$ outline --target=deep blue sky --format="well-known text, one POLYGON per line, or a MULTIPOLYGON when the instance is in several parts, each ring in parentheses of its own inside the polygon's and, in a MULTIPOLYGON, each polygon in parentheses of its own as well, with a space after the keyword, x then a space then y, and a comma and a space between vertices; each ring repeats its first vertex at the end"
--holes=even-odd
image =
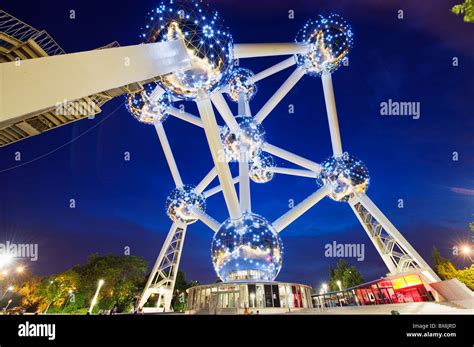
MULTIPOLYGON (((448 257, 455 242, 469 239, 468 223, 473 220, 474 181, 473 126, 474 24, 467 24, 448 10, 456 1, 425 2, 421 1, 353 1, 247 1, 211 1, 227 22, 236 42, 290 42, 306 20, 320 13, 339 12, 352 25, 355 35, 349 66, 335 71, 333 78, 344 149, 363 160, 369 168, 372 183, 367 193, 422 255, 431 263, 430 250, 434 244, 448 257), (379 112, 380 103, 388 100, 421 102, 421 118, 417 121, 407 117, 382 117, 379 112), (398 198, 404 199, 405 209, 396 208, 398 198), (404 10, 404 20, 396 19, 399 8, 404 10), (452 67, 452 57, 459 57, 459 67, 452 67), (288 10, 295 10, 295 20, 288 19, 288 10), (459 161, 452 161, 453 151, 459 152, 459 161)), ((106 104, 101 115, 0 149, 0 171, 15 166, 14 153, 20 151, 25 162, 47 153, 97 125, 94 129, 72 143, 37 161, 12 170, 0 172, 0 237, 14 242, 39 242, 39 261, 28 265, 38 274, 57 272, 84 261, 93 252, 123 254, 124 246, 130 246, 132 254, 154 261, 171 223, 164 211, 165 198, 174 186, 154 129, 136 122, 123 107, 102 123, 98 124, 123 102, 123 97, 106 104), (69 198, 77 199, 77 208, 69 209, 69 198), (130 151, 132 160, 124 162, 124 151, 130 151)), ((92 49, 116 40, 122 45, 136 44, 146 13, 157 5, 158 1, 115 2, 82 0, 65 2, 3 3, 3 9, 35 27, 47 30, 68 53, 92 49), (69 20, 69 9, 76 10, 76 20, 69 20)), ((284 265, 278 279, 315 285, 326 279, 328 266, 337 262, 337 258, 324 258, 324 244, 333 242, 366 243, 366 262, 348 261, 358 266, 367 281, 382 276, 387 270, 348 205, 326 199, 281 233, 285 247, 284 265)), ((330 155, 331 148, 320 80, 306 75, 266 120, 264 126, 270 142, 318 162, 330 155), (296 114, 287 114, 288 104, 295 104, 296 114)), ((202 130, 176 119, 168 119, 165 126, 184 180, 195 185, 211 169, 211 159, 202 130)), ((270 184, 252 186, 253 210, 272 221, 287 210, 288 200, 300 201, 318 187, 312 179, 277 176, 270 184)), ((204 283, 215 279, 210 257, 211 232, 199 222, 188 229, 181 266, 188 277, 204 283)), ((259 83, 259 93, 251 106, 256 112, 290 73, 289 69, 259 83)), ((226 218, 223 197, 216 196, 208 200, 208 213, 220 221, 226 218)), ((285 58, 261 59, 243 60, 240 64, 257 72, 285 58)), ((195 112, 195 105, 187 104, 187 111, 195 112)), ((291 166, 278 159, 279 166, 291 166)), ((468 264, 457 258, 459 266, 468 264)))

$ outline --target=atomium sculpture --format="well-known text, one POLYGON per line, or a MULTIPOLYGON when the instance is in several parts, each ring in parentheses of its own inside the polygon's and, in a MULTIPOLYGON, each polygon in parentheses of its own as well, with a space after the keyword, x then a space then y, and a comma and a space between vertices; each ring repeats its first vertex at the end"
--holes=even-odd
POLYGON ((212 244, 212 261, 217 274, 223 281, 256 280, 274 280, 282 266, 283 256, 283 243, 278 233, 327 195, 335 201, 348 202, 365 229, 392 274, 418 268, 430 282, 439 280, 426 263, 365 194, 369 184, 369 175, 365 164, 342 150, 331 75, 341 64, 352 46, 353 33, 349 25, 338 15, 322 16, 307 22, 297 36, 295 44, 269 44, 233 45, 231 36, 217 14, 204 8, 201 3, 194 2, 189 6, 180 1, 170 2, 159 6, 155 13, 150 14, 151 24, 147 26, 148 34, 143 34, 149 42, 174 40, 183 37, 193 62, 190 70, 161 77, 154 92, 158 96, 170 93, 179 99, 194 100, 197 104, 201 118, 188 114, 180 114, 170 106, 159 113, 170 114, 204 128, 215 166, 195 188, 183 185, 161 122, 154 122, 177 187, 168 199, 167 211, 174 224, 159 256, 140 301, 142 307, 151 293, 156 292, 163 298, 165 307, 169 307, 186 225, 200 219, 215 232, 212 244), (333 155, 320 164, 266 143, 262 122, 304 74, 322 79, 324 94, 333 150, 333 155), (259 183, 268 183, 275 174, 286 174, 316 179, 319 189, 272 223, 252 212, 250 198, 250 180, 259 183), (252 117, 249 104, 257 91, 256 82, 296 64, 296 69, 260 110, 252 117), (292 57, 255 75, 250 70, 242 68, 232 69, 232 59, 288 54, 292 57), (226 221, 218 223, 204 211, 205 199, 220 191, 223 192, 230 217, 226 221), (275 167, 274 155, 304 169, 275 167), (239 177, 232 179, 228 162, 239 162, 239 177), (238 111, 235 117, 222 94, 227 94, 230 100, 238 103, 238 111), (222 128, 218 127, 212 104, 226 122, 222 128), (163 263, 169 267, 170 259, 164 257, 172 249, 171 273, 163 274, 163 263), (204 191, 217 175, 220 183, 217 187, 204 191), (171 244, 173 234, 181 236, 179 248, 171 244), (239 197, 233 185, 239 182, 239 197))
POLYGON ((149 42, 183 39, 191 57, 191 68, 183 72, 161 76, 153 93, 155 97, 169 93, 179 99, 197 102, 200 117, 178 111, 170 106, 160 109, 159 114, 169 114, 203 128, 215 166, 195 188, 182 182, 159 116, 155 125, 177 187, 167 200, 167 213, 174 223, 151 274, 140 301, 142 308, 151 293, 157 293, 165 308, 169 308, 175 278, 187 225, 199 219, 215 232, 212 243, 211 256, 216 273, 224 282, 243 281, 273 281, 280 271, 283 260, 283 244, 279 233, 291 223, 326 196, 336 201, 348 202, 392 274, 418 269, 430 282, 437 281, 437 277, 427 264, 365 194, 369 184, 369 175, 365 164, 342 149, 331 75, 342 63, 352 46, 353 33, 349 25, 338 15, 321 16, 307 22, 296 37, 295 43, 277 44, 233 44, 228 30, 216 12, 209 11, 201 2, 168 1, 149 14, 150 22, 143 37, 149 42), (322 82, 333 151, 332 155, 320 164, 269 144, 266 140, 262 122, 291 89, 305 75, 321 78, 322 82), (284 174, 315 179, 318 189, 272 223, 251 211, 250 182, 265 183, 271 181, 275 174, 284 174), (293 66, 297 68, 258 112, 252 116, 249 103, 256 95, 258 81, 293 66), (233 69, 233 59, 291 54, 291 57, 257 74, 241 67, 233 69), (219 223, 205 212, 205 199, 222 191, 229 214, 227 221, 219 223), (301 168, 277 167, 273 155, 301 168), (240 176, 233 178, 229 169, 231 162, 238 163, 240 176), (234 115, 223 95, 238 103, 238 112, 234 115), (226 124, 219 128, 214 111, 214 106, 226 124), (220 183, 216 187, 205 190, 217 176, 220 183), (239 182, 239 195, 233 186, 239 182))
MULTIPOLYGON (((127 91, 126 107, 139 122, 154 125, 175 185, 166 202, 166 213, 173 222, 140 298, 139 306, 143 307, 152 293, 158 295, 157 304, 169 311, 187 227, 199 219, 214 232, 210 259, 222 281, 274 281, 283 264, 283 244, 280 232, 325 197, 349 204, 391 274, 416 271, 429 283, 439 281, 438 277, 410 244, 367 195, 370 174, 363 162, 343 151, 331 74, 341 67, 352 46, 353 32, 349 25, 338 15, 321 16, 307 22, 296 36, 295 42, 281 43, 246 44, 234 43, 230 32, 219 15, 198 0, 166 0, 150 12, 138 44, 134 46, 114 47, 29 60, 18 68, 16 62, 1 63, 6 87, 0 114, 1 121, 18 122, 31 114, 38 114, 55 106, 58 100, 110 99, 127 91), (320 164, 268 143, 262 124, 278 104, 305 74, 321 80, 333 152, 320 164), (202 128, 212 156, 214 166, 196 186, 183 182, 164 128, 168 117, 174 117, 202 128), (252 210, 250 182, 262 184, 272 181, 275 175, 289 175, 314 179, 315 191, 272 223, 252 210), (257 112, 251 113, 250 102, 256 95, 258 83, 268 77, 295 66, 292 73, 257 112), (290 56, 281 62, 255 74, 247 69, 235 66, 235 58, 243 65, 249 57, 290 56), (205 201, 221 191, 230 217, 222 223, 218 222, 208 214, 205 201), (195 102, 199 112, 199 117, 172 106, 175 100, 195 102), (293 165, 287 167, 275 166, 275 156, 293 165), (238 165, 239 177, 232 177, 229 165, 238 165), (234 113, 225 99, 225 95, 239 107, 234 113), (221 126, 217 125, 216 109, 225 123, 221 126), (208 188, 217 177, 219 184, 208 188), (81 56, 81 64, 77 64, 77 53, 81 56), (133 62, 124 67, 123 60, 133 62), (54 74, 54 79, 43 78, 54 74)), ((9 32, 16 33, 15 24, 9 32)))

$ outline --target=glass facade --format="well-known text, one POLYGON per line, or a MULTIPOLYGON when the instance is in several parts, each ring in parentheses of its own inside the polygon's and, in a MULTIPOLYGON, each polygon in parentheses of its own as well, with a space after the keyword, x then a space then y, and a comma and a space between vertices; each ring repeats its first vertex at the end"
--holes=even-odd
POLYGON ((434 299, 433 294, 428 291, 418 275, 407 275, 388 279, 384 279, 377 281, 363 284, 356 287, 341 291, 315 295, 313 295, 313 302, 315 307, 332 307, 341 306, 364 305, 370 305, 389 304, 410 302, 433 301, 434 299))
POLYGON ((202 311, 212 313, 219 311, 225 310, 238 312, 247 308, 251 309, 282 308, 290 309, 295 308, 309 308, 313 307, 311 297, 311 287, 304 285, 273 282, 250 282, 246 283, 218 283, 210 285, 193 287, 188 290, 188 294, 187 311, 202 311))

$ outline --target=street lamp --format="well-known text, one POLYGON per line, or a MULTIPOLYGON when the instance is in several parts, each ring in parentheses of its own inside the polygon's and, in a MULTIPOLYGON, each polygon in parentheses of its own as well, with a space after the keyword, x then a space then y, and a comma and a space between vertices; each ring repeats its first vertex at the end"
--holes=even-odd
POLYGON ((62 312, 64 312, 64 310, 69 302, 72 296, 72 294, 75 292, 72 290, 68 290, 68 294, 69 294, 67 299, 63 307, 62 312))
POLYGON ((342 284, 340 280, 339 280, 336 282, 338 286, 340 291, 342 291, 342 284))
POLYGON ((10 299, 7 304, 4 308, 5 311, 7 308, 8 308, 12 301, 12 299, 10 299))
POLYGON ((469 258, 472 263, 473 259, 471 256, 472 250, 470 246, 466 244, 462 245, 461 244, 460 250, 463 255, 469 258))
POLYGON ((322 284, 322 288, 324 292, 324 293, 328 293, 327 292, 328 287, 326 283, 324 283, 322 284))
POLYGON ((7 253, 8 254, 1 254, 0 257, 0 268, 4 267, 5 266, 10 264, 13 260, 13 256, 7 253))
POLYGON ((98 299, 99 292, 104 283, 104 280, 102 279, 100 279, 98 283, 98 285, 94 296, 91 302, 91 304, 89 310, 89 314, 93 314, 92 313, 93 308, 97 302, 97 297, 98 299))
POLYGON ((14 289, 14 288, 13 286, 9 286, 9 288, 8 286, 4 293, 0 299, 1 300, 4 298, 7 293, 7 292, 15 290, 14 289))

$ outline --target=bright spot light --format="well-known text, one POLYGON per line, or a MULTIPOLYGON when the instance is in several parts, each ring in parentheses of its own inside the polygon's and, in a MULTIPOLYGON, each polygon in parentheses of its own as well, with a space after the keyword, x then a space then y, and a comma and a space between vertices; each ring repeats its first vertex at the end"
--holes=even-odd
POLYGON ((461 248, 461 252, 466 255, 469 255, 471 252, 471 248, 467 245, 462 245, 461 248))
POLYGON ((0 257, 0 268, 5 266, 11 264, 13 260, 13 256, 9 254, 1 254, 0 257))

